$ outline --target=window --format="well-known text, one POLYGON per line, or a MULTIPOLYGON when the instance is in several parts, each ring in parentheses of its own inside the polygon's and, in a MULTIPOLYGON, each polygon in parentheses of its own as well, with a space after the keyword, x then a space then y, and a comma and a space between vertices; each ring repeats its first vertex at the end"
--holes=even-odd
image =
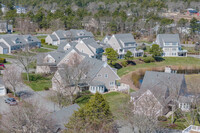
POLYGON ((176 46, 178 44, 176 43, 172 43, 173 46, 176 46))
POLYGON ((109 82, 110 86, 114 86, 114 82, 110 82, 110 84, 109 82))
POLYGON ((169 46, 171 44, 169 43, 165 43, 165 46, 169 46))
POLYGON ((108 78, 108 74, 105 74, 105 78, 108 78))
POLYGON ((97 77, 101 77, 103 75, 99 74, 98 73, 97 77))

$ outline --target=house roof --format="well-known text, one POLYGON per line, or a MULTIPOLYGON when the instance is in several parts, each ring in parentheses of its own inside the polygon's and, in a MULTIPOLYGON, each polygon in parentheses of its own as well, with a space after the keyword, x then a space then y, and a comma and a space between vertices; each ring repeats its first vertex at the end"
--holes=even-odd
POLYGON ((57 51, 65 51, 64 48, 68 43, 70 46, 74 46, 78 43, 76 42, 71 42, 65 41, 61 41, 60 45, 58 47, 57 51))
POLYGON ((97 43, 93 38, 87 38, 89 39, 84 39, 82 40, 85 44, 90 46, 96 49, 101 48, 103 48, 98 44, 97 43))
POLYGON ((161 46, 159 47, 163 47, 164 43, 179 43, 180 45, 180 41, 179 34, 158 34, 157 36, 157 40, 158 42, 157 43, 161 46))
POLYGON ((6 41, 10 46, 21 45, 26 45, 30 43, 35 43, 40 42, 37 38, 37 37, 30 35, 19 35, 7 34, 5 35, 0 35, 0 39, 2 39, 6 41), (15 43, 16 40, 20 41, 18 42, 20 43, 15 43), (30 41, 26 39, 30 38, 31 40, 30 41))
POLYGON ((7 48, 9 47, 2 42, 0 42, 0 46, 3 48, 7 48))
POLYGON ((94 35, 90 32, 87 31, 83 29, 78 30, 76 29, 71 29, 68 31, 66 32, 70 32, 73 38, 86 37, 94 37, 94 35))
POLYGON ((173 91, 173 92, 177 92, 178 89, 180 89, 180 95, 184 96, 187 95, 187 89, 185 81, 185 78, 183 74, 179 74, 169 73, 161 72, 147 71, 145 74, 142 84, 139 91, 131 94, 134 97, 138 97, 143 94, 146 90, 150 90, 153 94, 158 100, 161 104, 165 104, 165 98, 166 94, 173 91))
POLYGON ((101 43, 105 44, 104 43, 105 39, 106 39, 110 40, 111 36, 106 35, 102 40, 101 43))
POLYGON ((135 43, 135 40, 132 34, 130 33, 126 33, 128 34, 114 34, 114 35, 118 42, 121 48, 123 48, 123 46, 121 42, 126 43, 135 43))
POLYGON ((52 119, 55 120, 57 126, 56 127, 57 129, 61 128, 59 129, 65 129, 65 124, 67 124, 69 122, 70 118, 76 110, 77 112, 80 107, 78 104, 74 104, 66 107, 65 107, 58 111, 52 113, 51 116, 52 119))
POLYGON ((52 40, 54 41, 58 41, 58 37, 57 39, 56 35, 52 35, 54 34, 50 35, 49 35, 52 40))
POLYGON ((66 39, 65 32, 67 31, 62 30, 58 30, 54 32, 60 39, 66 39))

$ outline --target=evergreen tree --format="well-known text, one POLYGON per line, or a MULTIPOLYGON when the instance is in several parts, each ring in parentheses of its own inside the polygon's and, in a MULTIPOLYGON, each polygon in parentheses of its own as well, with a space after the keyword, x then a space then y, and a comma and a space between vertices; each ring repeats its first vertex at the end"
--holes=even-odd
POLYGON ((111 64, 112 62, 117 60, 118 58, 118 53, 112 48, 106 48, 105 53, 105 55, 107 55, 108 62, 109 60, 111 64))
POLYGON ((150 49, 150 54, 152 54, 152 57, 161 56, 163 52, 162 50, 163 49, 158 46, 160 45, 155 44, 154 43, 150 49))
POLYGON ((70 119, 69 123, 66 126, 68 130, 66 131, 69 132, 100 132, 98 131, 104 132, 108 132, 112 130, 113 130, 113 116, 110 110, 109 104, 106 101, 101 94, 97 93, 89 100, 89 102, 83 107, 82 107, 77 111, 76 111, 70 119))
POLYGON ((131 51, 127 51, 127 52, 124 57, 126 60, 130 60, 134 58, 133 57, 132 55, 133 55, 131 51))

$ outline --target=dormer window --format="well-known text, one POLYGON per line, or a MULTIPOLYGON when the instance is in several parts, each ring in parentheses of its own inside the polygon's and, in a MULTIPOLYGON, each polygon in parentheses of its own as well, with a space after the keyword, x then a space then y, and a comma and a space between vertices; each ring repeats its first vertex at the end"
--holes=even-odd
POLYGON ((31 36, 28 36, 27 39, 27 41, 32 41, 31 36))
POLYGON ((20 43, 20 39, 18 37, 15 41, 16 44, 20 43))

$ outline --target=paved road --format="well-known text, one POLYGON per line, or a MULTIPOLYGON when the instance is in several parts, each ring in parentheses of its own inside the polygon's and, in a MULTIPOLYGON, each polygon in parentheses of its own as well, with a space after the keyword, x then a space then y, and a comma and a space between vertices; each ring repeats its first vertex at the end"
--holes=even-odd
POLYGON ((200 60, 200 55, 188 55, 188 57, 190 57, 199 58, 200 60))
POLYGON ((10 110, 10 106, 7 104, 6 104, 4 100, 8 97, 6 96, 0 96, 0 114, 5 114, 9 112, 10 110))

